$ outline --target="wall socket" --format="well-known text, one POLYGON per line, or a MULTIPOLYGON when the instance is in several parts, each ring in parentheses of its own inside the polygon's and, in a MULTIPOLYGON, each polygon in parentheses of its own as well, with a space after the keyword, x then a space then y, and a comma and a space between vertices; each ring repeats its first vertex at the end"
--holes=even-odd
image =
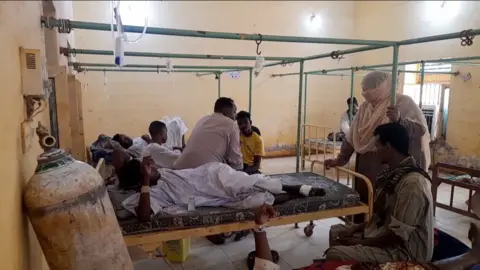
POLYGON ((35 135, 35 128, 33 125, 33 121, 23 121, 21 125, 21 127, 22 149, 23 153, 27 153, 32 147, 32 143, 34 139, 35 135))

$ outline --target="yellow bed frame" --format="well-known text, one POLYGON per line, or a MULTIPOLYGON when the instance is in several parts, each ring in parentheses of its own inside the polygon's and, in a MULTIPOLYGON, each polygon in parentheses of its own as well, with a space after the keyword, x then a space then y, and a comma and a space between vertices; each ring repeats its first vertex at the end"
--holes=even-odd
MULTIPOLYGON (((254 221, 243 221, 234 223, 185 229, 170 230, 134 235, 123 236, 127 246, 138 246, 150 254, 158 248, 162 243, 166 241, 182 239, 190 237, 199 237, 235 231, 239 231, 251 229, 255 227, 254 221)), ((373 188, 369 179, 365 176, 344 168, 334 168, 338 179, 339 172, 343 172, 351 175, 366 182, 368 189, 368 205, 363 203, 349 207, 339 208, 299 214, 290 216, 281 216, 270 220, 267 226, 277 226, 290 224, 314 220, 326 219, 336 217, 341 217, 359 214, 364 214, 367 221, 371 217, 373 209, 373 188)), ((101 159, 95 169, 101 174, 105 163, 101 159)), ((311 173, 316 164, 323 164, 323 162, 315 160, 311 164, 311 173)), ((325 168, 323 171, 325 176, 325 168)))

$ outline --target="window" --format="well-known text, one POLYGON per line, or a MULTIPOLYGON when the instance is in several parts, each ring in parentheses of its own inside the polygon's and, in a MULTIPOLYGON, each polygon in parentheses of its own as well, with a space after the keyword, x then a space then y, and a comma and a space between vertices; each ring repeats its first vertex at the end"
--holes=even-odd
MULTIPOLYGON (((425 73, 424 77, 423 92, 420 91, 421 74, 417 72, 413 73, 405 73, 403 94, 409 96, 421 107, 426 119, 432 139, 436 138, 439 133, 445 136, 448 113, 449 88, 444 88, 449 85, 451 76, 450 74, 439 74, 425 73), (444 91, 443 105, 442 102, 442 95, 444 91)), ((451 72, 451 65, 442 63, 425 63, 425 72, 451 72)), ((420 71, 421 64, 405 65, 405 71, 420 71)))
MULTIPOLYGON (((424 80, 422 99, 420 103, 420 91, 421 73, 405 73, 403 94, 410 96, 417 104, 424 106, 433 106, 437 107, 440 106, 441 98, 442 85, 450 83, 450 75, 425 73, 424 80)), ((451 72, 451 64, 437 63, 425 63, 425 72, 451 72)), ((413 64, 411 65, 405 65, 405 71, 420 71, 422 65, 418 64, 413 64)))

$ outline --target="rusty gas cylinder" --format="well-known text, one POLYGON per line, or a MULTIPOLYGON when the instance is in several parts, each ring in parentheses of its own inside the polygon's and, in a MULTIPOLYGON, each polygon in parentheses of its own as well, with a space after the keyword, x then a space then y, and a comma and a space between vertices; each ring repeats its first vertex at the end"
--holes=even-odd
POLYGON ((51 270, 131 270, 133 267, 112 206, 102 179, 95 169, 87 164, 76 160, 63 150, 53 148, 56 140, 39 124, 37 131, 44 152, 37 159, 38 163, 35 174, 29 181, 24 191, 24 201, 28 214, 49 266, 51 270))

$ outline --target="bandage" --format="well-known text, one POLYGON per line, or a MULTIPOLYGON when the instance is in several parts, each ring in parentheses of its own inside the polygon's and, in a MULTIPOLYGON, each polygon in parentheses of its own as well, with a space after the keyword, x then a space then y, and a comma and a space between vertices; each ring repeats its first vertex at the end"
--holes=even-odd
POLYGON ((299 190, 299 193, 307 197, 308 197, 312 188, 312 186, 308 185, 302 185, 299 190))

